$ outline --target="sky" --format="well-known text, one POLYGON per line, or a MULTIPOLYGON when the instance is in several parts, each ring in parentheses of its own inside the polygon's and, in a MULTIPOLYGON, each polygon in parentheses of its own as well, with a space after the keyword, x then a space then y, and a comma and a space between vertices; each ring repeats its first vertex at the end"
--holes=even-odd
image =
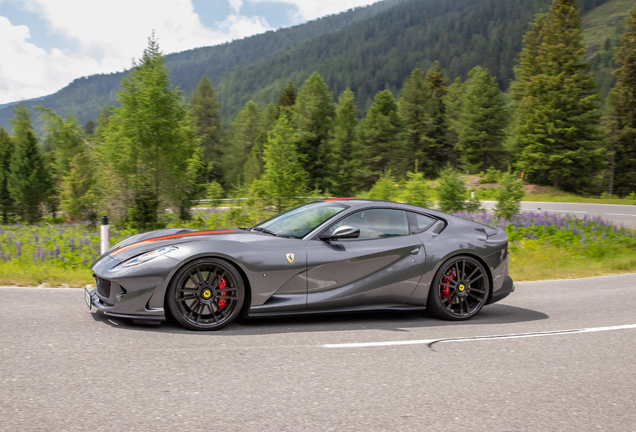
POLYGON ((153 30, 163 52, 167 54, 204 46, 210 46, 309 21, 320 17, 373 3, 378 0, 0 0, 0 104, 8 103, 52 94, 69 84, 73 79, 94 74, 122 71, 131 67, 133 59, 140 58, 153 30))

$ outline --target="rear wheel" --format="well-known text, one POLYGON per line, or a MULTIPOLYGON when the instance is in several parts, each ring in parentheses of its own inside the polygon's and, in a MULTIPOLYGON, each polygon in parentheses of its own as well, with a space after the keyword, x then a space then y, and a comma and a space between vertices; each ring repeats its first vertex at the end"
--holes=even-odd
POLYGON ((477 314, 486 303, 490 290, 488 274, 484 266, 477 260, 469 256, 457 256, 444 263, 434 278, 428 297, 428 308, 436 317, 447 320, 463 320, 468 319, 477 314))
POLYGON ((244 303, 245 291, 243 280, 237 270, 231 265, 225 261, 213 258, 206 258, 194 261, 186 265, 175 275, 167 293, 167 303, 174 318, 181 324, 187 328, 195 330, 218 330, 233 321, 239 314, 244 303))

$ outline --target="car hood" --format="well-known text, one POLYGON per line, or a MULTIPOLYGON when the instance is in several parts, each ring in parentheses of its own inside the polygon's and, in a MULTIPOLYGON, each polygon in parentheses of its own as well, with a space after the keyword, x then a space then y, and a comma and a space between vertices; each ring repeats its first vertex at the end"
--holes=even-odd
POLYGON ((195 241, 205 241, 220 238, 224 240, 239 241, 246 241, 249 239, 263 239, 263 235, 259 233, 254 233, 239 229, 194 230, 192 229, 164 229, 141 234, 133 236, 115 245, 102 256, 98 260, 107 255, 112 259, 118 262, 124 261, 130 258, 146 252, 168 246, 195 241))

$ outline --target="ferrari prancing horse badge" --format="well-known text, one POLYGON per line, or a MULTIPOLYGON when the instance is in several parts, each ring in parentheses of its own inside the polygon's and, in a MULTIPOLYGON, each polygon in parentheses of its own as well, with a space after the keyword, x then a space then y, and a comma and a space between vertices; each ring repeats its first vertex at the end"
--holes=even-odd
POLYGON ((286 254, 287 261, 291 264, 292 263, 293 263, 295 256, 293 253, 290 253, 286 254))

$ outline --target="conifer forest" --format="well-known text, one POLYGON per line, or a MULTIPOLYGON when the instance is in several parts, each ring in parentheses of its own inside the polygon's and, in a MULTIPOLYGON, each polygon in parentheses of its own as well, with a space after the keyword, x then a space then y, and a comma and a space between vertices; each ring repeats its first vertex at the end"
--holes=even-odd
POLYGON ((577 194, 625 197, 636 192, 636 6, 620 26, 621 36, 607 42, 592 59, 584 43, 582 13, 605 3, 601 0, 447 1, 404 1, 392 0, 290 29, 246 39, 231 50, 226 46, 195 50, 167 59, 154 35, 129 72, 117 76, 119 90, 86 121, 85 110, 64 112, 37 103, 12 105, 9 129, 0 128, 0 215, 3 223, 38 223, 44 215, 61 215, 66 222, 96 221, 99 214, 108 214, 117 226, 143 230, 163 226, 166 211, 185 224, 193 218, 192 208, 204 199, 215 204, 226 198, 240 198, 281 211, 297 203, 300 197, 333 196, 370 196, 430 205, 433 200, 426 182, 454 174, 528 173, 530 182, 577 194), (207 56, 212 49, 224 59, 203 69, 187 62, 188 58, 207 56), (592 63, 612 66, 611 77, 597 80, 592 63), (400 183, 400 196, 383 193, 383 187, 400 183), (265 49, 256 42, 266 44, 270 57, 257 58, 265 49))

